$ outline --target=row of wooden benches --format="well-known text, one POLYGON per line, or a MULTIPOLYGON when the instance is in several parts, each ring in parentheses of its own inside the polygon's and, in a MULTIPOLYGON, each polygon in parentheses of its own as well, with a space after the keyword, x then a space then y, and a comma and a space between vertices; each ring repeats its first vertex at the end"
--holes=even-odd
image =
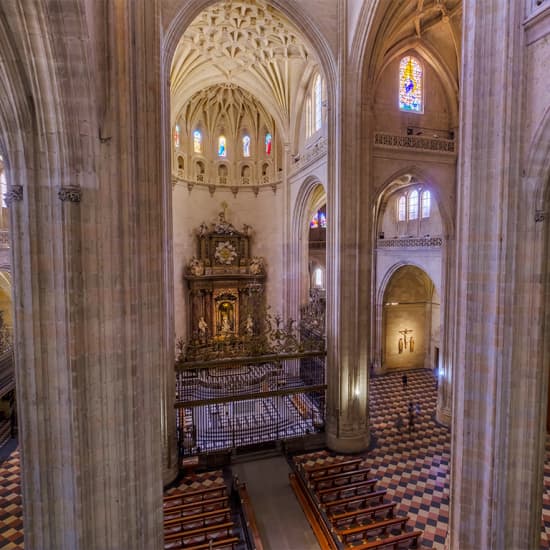
POLYGON ((241 540, 236 534, 239 530, 232 520, 232 513, 227 492, 225 485, 212 485, 214 486, 193 490, 178 491, 164 497, 164 513, 165 549, 204 550, 214 548, 221 550, 234 550, 241 540))
POLYGON ((322 512, 319 516, 328 519, 331 531, 336 535, 339 541, 355 550, 367 550, 390 547, 396 549, 403 543, 416 547, 422 531, 404 531, 409 518, 409 516, 395 516, 395 503, 384 503, 387 490, 376 490, 377 478, 369 478, 370 469, 365 467, 361 457, 337 462, 331 462, 309 467, 298 462, 298 470, 303 479, 304 484, 314 496, 310 501, 317 505, 322 512), (400 534, 395 534, 391 530, 400 527, 400 534), (368 539, 373 535, 377 537, 373 539, 368 539))

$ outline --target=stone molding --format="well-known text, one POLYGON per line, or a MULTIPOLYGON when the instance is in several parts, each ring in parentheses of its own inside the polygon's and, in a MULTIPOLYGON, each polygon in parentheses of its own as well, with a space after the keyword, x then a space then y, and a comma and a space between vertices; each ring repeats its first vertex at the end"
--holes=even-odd
POLYGON ((455 154, 456 150, 455 141, 447 139, 441 138, 418 136, 399 135, 379 132, 374 133, 374 145, 384 147, 395 149, 415 149, 440 153, 448 153, 455 154))
POLYGON ((58 192, 58 196, 61 201, 65 202, 65 201, 78 203, 81 202, 82 191, 80 187, 74 186, 67 187, 61 187, 58 192))
POLYGON ((540 210, 536 210, 535 215, 535 221, 536 223, 543 222, 545 219, 546 214, 545 211, 540 210))
POLYGON ((440 237, 424 237, 420 238, 407 238, 385 239, 378 239, 378 248, 404 248, 415 247, 432 248, 441 247, 443 243, 443 239, 440 237))
POLYGON ((186 185, 189 192, 191 192, 194 187, 200 187, 208 189, 212 197, 217 190, 224 190, 232 192, 235 197, 240 191, 252 191, 257 196, 259 191, 269 189, 276 192, 283 180, 251 184, 225 184, 213 183, 204 179, 204 178, 200 181, 180 177, 176 175, 172 175, 172 186, 176 183, 186 185))
POLYGON ((327 138, 320 138, 314 145, 310 147, 304 152, 294 157, 294 164, 291 169, 293 175, 306 168, 328 153, 328 142, 327 138))
POLYGON ((23 187, 20 185, 12 185, 4 195, 5 202, 8 207, 15 201, 23 201, 23 187))

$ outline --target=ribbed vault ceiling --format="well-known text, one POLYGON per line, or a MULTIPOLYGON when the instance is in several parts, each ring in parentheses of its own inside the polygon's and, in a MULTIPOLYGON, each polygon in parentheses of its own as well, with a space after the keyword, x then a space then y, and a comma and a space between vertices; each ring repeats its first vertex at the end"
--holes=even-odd
POLYGON ((255 96, 282 127, 283 134, 288 132, 307 82, 318 63, 310 47, 297 28, 282 14, 261 0, 249 1, 226 1, 217 3, 200 13, 184 33, 174 54, 171 74, 172 118, 177 117, 199 90, 212 89, 213 85, 238 86, 255 96))

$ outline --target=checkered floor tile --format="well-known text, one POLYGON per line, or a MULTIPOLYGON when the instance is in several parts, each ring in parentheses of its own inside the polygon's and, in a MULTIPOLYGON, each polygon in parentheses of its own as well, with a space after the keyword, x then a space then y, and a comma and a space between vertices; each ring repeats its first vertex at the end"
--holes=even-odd
POLYGON ((215 470, 206 472, 189 474, 183 478, 177 487, 174 487, 165 492, 167 494, 171 494, 175 492, 189 491, 193 491, 201 489, 208 488, 218 485, 223 486, 225 483, 222 470, 215 470))
POLYGON ((8 550, 21 550, 24 548, 23 543, 23 531, 21 497, 20 462, 19 451, 14 451, 9 458, 0 465, 0 548, 8 550))
MULTIPOLYGON (((370 410, 374 448, 366 454, 366 462, 373 470, 374 475, 380 479, 379 485, 387 488, 389 497, 398 503, 399 513, 410 515, 409 526, 423 530, 422 548, 443 549, 448 524, 449 506, 449 467, 450 443, 448 430, 436 424, 433 419, 435 411, 436 395, 434 380, 430 372, 424 371, 409 372, 407 388, 403 388, 400 373, 376 377, 371 381, 371 399, 370 410), (421 407, 411 432, 408 426, 408 405, 411 401, 421 407), (397 419, 399 414, 403 420, 403 426, 399 429, 397 419)), ((9 458, 0 465, 0 548, 7 550, 23 550, 23 542, 19 458, 19 452, 15 451, 9 458)), ((544 481, 545 486, 542 517, 541 549, 550 549, 550 443, 547 447, 544 481)), ((188 486, 199 487, 204 484, 223 483, 222 472, 208 472, 182 481, 188 486)), ((311 457, 312 463, 326 460, 327 454, 322 452, 311 457)))
POLYGON ((374 449, 365 455, 367 465, 371 467, 374 476, 380 480, 377 486, 388 489, 387 499, 398 503, 398 514, 409 515, 409 529, 421 529, 423 533, 421 548, 443 549, 447 531, 449 511, 449 476, 450 438, 448 429, 437 424, 434 420, 437 398, 434 379, 430 371, 414 371, 407 374, 407 388, 403 387, 401 373, 372 378, 370 408, 372 434, 375 444, 374 449), (409 426, 409 403, 414 409, 413 426, 409 426))

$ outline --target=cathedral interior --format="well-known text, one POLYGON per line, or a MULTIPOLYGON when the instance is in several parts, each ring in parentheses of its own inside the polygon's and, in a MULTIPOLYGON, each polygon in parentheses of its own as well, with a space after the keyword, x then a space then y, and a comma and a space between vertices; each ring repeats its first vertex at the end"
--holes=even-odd
POLYGON ((1 0, 0 11, 0 548, 15 550, 151 550, 155 549, 322 550, 433 548, 444 550, 536 550, 550 547, 550 80, 550 0, 1 0))

